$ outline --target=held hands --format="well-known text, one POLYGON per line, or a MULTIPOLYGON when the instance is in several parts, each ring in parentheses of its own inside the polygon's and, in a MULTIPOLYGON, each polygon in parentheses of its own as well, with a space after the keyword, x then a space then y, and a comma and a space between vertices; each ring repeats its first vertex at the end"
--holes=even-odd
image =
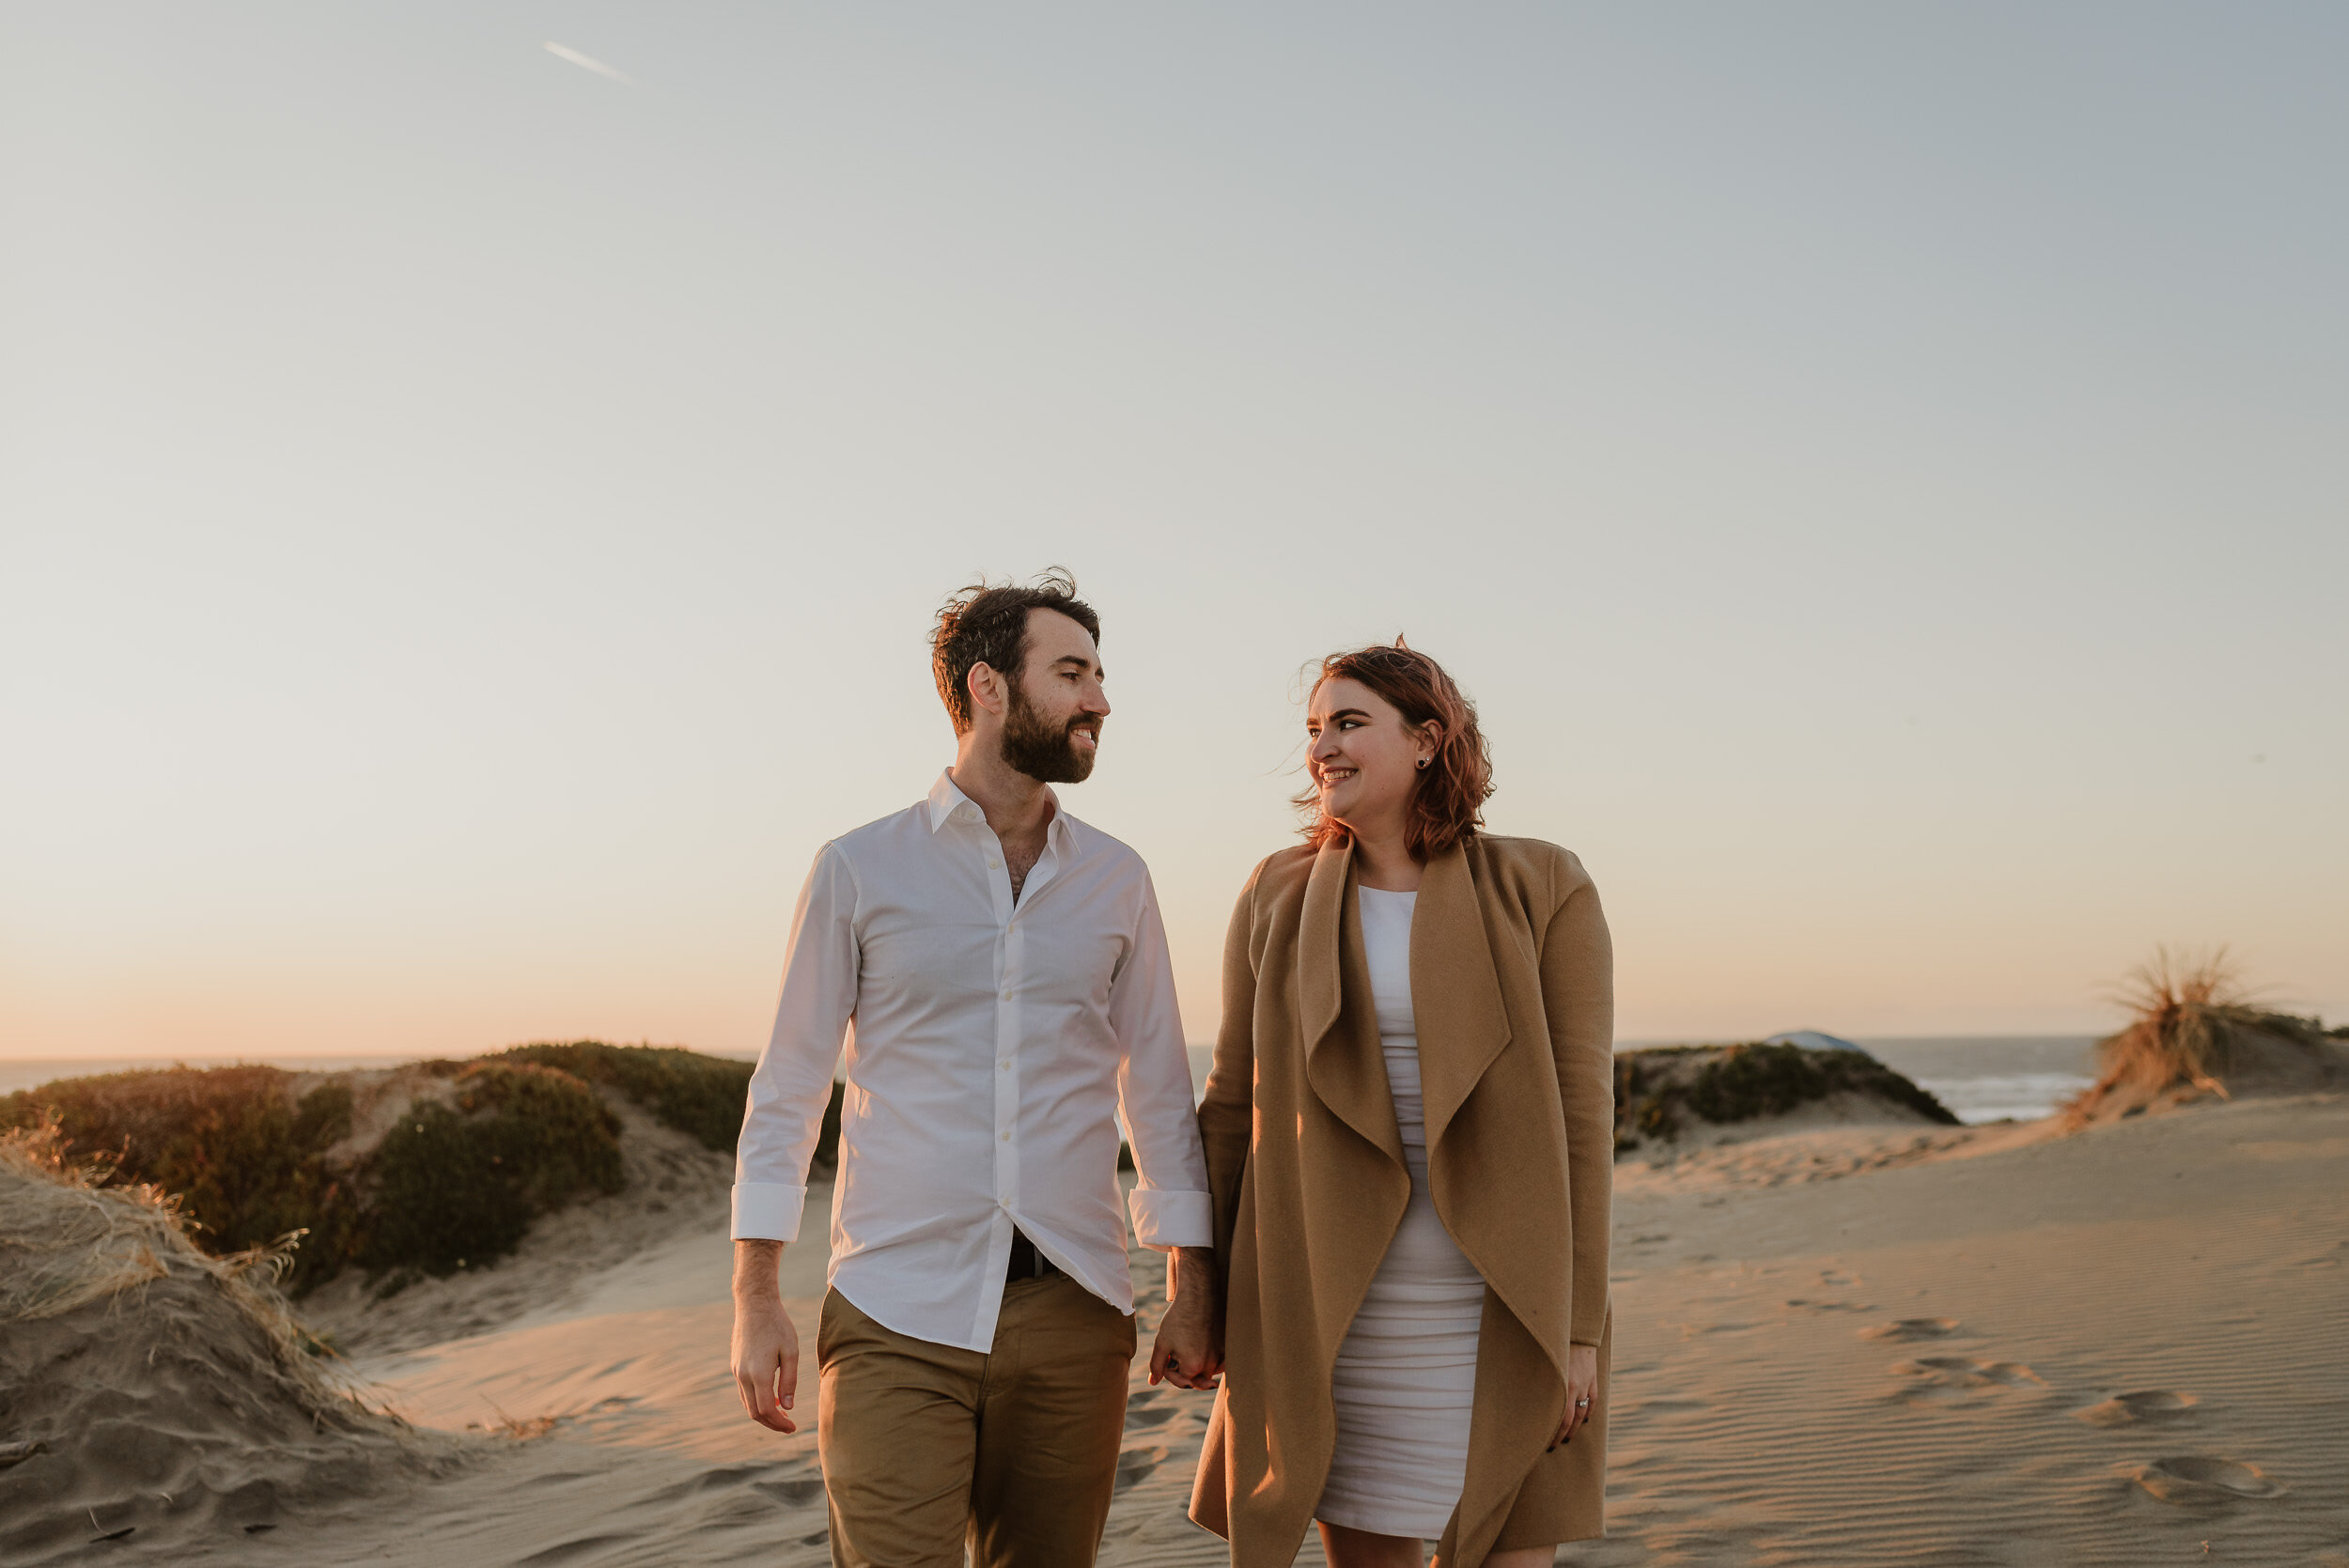
POLYGON ((1214 1390, 1222 1366, 1219 1280, 1213 1251, 1203 1248, 1183 1248, 1169 1255, 1169 1301, 1159 1328, 1149 1360, 1149 1383, 1154 1386, 1162 1380, 1174 1387, 1206 1391, 1214 1390))
POLYGON ((795 1402, 800 1354, 795 1327, 782 1303, 776 1277, 782 1244, 769 1241, 738 1241, 734 1290, 735 1306, 730 1361, 744 1409, 754 1421, 777 1432, 789 1435, 799 1429, 789 1414, 795 1402))
POLYGON ((1569 1346, 1566 1405, 1563 1418, 1549 1451, 1568 1442, 1591 1416, 1595 1405, 1597 1378, 1597 1353, 1595 1347, 1578 1343, 1569 1346))

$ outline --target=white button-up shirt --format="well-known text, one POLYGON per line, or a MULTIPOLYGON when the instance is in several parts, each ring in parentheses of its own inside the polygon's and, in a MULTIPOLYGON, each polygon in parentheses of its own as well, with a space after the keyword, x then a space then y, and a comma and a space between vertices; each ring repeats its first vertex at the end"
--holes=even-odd
POLYGON ((1058 809, 1016 905, 1001 844, 978 808, 943 773, 925 801, 828 843, 817 856, 795 914, 775 1029, 754 1074, 738 1154, 734 1236, 796 1240, 811 1161, 846 1030, 850 1028, 829 1278, 833 1287, 883 1326, 926 1342, 990 1350, 1016 1224, 1054 1265, 1123 1312, 1133 1310, 1116 1171, 1122 1110, 1140 1179, 1128 1201, 1137 1239, 1157 1250, 1212 1244, 1211 1205, 1165 936, 1147 869, 1135 851, 1058 809))

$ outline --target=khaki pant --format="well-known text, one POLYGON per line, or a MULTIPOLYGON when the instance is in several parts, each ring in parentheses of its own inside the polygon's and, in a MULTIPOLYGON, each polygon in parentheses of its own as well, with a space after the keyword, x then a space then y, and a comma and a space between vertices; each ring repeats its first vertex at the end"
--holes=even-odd
POLYGON ((1088 1568, 1096 1560, 1112 1492, 1136 1333, 1134 1322, 1064 1275, 1007 1284, 992 1346, 986 1354, 914 1340, 878 1324, 835 1290, 823 1299, 818 1337, 818 1426, 835 1568, 961 1568, 967 1541, 972 1568, 1088 1568))

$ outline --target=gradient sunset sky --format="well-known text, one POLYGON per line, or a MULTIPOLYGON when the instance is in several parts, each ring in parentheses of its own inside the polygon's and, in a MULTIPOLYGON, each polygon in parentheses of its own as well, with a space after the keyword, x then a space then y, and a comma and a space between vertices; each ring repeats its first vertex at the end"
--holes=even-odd
POLYGON ((1291 840, 1304 660, 1403 630, 1480 702, 1499 763, 1492 829, 1563 842, 1591 866, 1614 924, 1623 1038, 2093 1031, 2111 1016, 2098 990, 2155 945, 2229 942, 2279 1002, 2349 1016, 2349 12, 2336 6, 11 6, 0 23, 0 1055, 467 1053, 525 1039, 592 1036, 748 1052, 765 1041, 793 897, 822 840, 920 798, 952 750, 926 662, 928 614, 957 583, 1066 564, 1103 614, 1112 714, 1097 779, 1063 798, 1150 860, 1195 1039, 1212 1031, 1221 928, 1251 864, 1291 840))

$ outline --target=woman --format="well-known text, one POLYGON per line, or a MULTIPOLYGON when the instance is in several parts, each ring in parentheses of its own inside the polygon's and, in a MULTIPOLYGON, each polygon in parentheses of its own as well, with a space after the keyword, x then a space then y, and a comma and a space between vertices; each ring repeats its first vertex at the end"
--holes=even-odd
POLYGON ((1549 844, 1480 833, 1490 764, 1472 706, 1435 661, 1397 642, 1324 660, 1310 702, 1306 844, 1263 861, 1242 893, 1227 938, 1222 1023, 1200 1115, 1227 1282, 1225 1376, 1201 1461, 1190 1516, 1230 1541, 1235 1568, 1285 1568, 1316 1519, 1331 1568, 1416 1567, 1431 1536, 1440 1568, 1535 1568, 1559 1543, 1601 1534, 1608 1331, 1607 1278, 1612 1149, 1610 946, 1596 893, 1576 857, 1549 844))

